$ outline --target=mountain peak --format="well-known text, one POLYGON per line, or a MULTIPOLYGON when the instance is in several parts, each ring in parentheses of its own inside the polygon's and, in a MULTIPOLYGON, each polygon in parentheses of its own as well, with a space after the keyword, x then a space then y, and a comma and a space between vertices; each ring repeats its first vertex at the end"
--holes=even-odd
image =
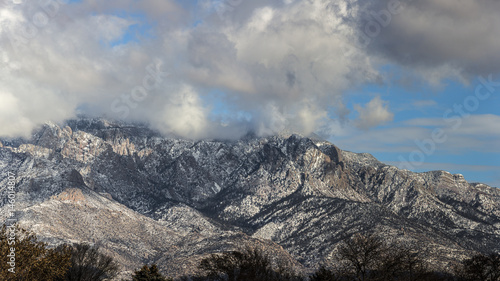
MULTIPOLYGON (((307 268, 327 261, 339 240, 359 232, 370 232, 383 229, 388 240, 393 234, 406 243, 425 243, 441 256, 437 265, 444 267, 471 251, 500 251, 500 190, 481 184, 469 184, 462 175, 439 171, 415 173, 384 164, 368 153, 357 153, 341 150, 334 145, 319 138, 289 133, 265 137, 250 135, 237 141, 207 140, 194 141, 162 135, 142 124, 132 124, 89 118, 73 120, 61 125, 48 124, 15 148, 6 140, 0 148, 0 166, 15 171, 21 223, 35 226, 41 236, 50 243, 82 241, 101 244, 128 268, 138 267, 142 262, 157 263, 166 271, 176 269, 175 274, 186 273, 174 265, 180 262, 190 264, 201 255, 232 249, 239 244, 264 245, 276 250, 283 259, 292 257, 307 268)), ((6 189, 0 189, 0 196, 8 197, 6 189)), ((8 208, 5 202, 0 202, 0 210, 8 208)), ((6 179, 4 175, 0 182, 6 187, 6 179)))

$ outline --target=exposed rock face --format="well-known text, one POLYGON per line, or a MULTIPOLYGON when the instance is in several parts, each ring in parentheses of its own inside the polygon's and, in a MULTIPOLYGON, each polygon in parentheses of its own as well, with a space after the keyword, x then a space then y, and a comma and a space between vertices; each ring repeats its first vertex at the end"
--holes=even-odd
POLYGON ((6 208, 6 172, 11 171, 17 175, 17 208, 20 222, 51 243, 84 241, 99 244, 130 271, 144 263, 156 262, 168 273, 178 276, 192 271, 199 260, 207 253, 237 248, 245 245, 262 246, 279 257, 294 262, 298 270, 304 270, 301 266, 311 267, 328 260, 339 241, 357 232, 378 230, 405 243, 421 243, 432 253, 444 254, 447 258, 436 260, 442 265, 459 258, 469 251, 500 251, 500 190, 481 184, 470 184, 460 175, 452 175, 443 171, 415 173, 383 164, 370 155, 342 151, 328 142, 295 135, 260 138, 249 137, 239 141, 194 141, 163 137, 144 126, 116 123, 99 119, 70 120, 65 127, 47 123, 29 140, 2 140, 0 148, 0 207, 6 208))

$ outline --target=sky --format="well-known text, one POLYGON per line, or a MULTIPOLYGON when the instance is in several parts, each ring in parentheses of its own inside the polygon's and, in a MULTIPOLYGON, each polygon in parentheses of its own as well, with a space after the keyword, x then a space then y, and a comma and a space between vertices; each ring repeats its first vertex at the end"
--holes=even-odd
POLYGON ((24 0, 0 0, 0 138, 28 137, 36 127, 48 121, 59 123, 82 114, 131 121, 146 122, 161 132, 192 139, 237 139, 250 131, 263 137, 284 131, 319 135, 345 150, 370 153, 383 162, 414 171, 443 170, 462 174, 471 182, 482 182, 500 188, 500 16, 500 2, 496 0, 333 0, 267 0, 210 0, 188 1, 164 0, 82 0, 78 1, 58 0, 28 1, 24 0))

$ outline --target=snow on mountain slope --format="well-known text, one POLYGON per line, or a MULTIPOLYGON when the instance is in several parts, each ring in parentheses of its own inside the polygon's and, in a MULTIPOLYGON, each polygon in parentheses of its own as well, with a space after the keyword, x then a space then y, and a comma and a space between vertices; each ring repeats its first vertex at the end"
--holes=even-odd
POLYGON ((415 173, 383 164, 370 155, 344 151, 325 141, 293 134, 264 137, 249 136, 238 141, 210 140, 195 141, 162 136, 143 125, 119 123, 101 119, 87 119, 69 120, 65 125, 46 124, 28 140, 2 140, 0 150, 1 209, 7 208, 6 173, 11 171, 17 174, 17 205, 19 220, 53 243, 65 241, 86 241, 100 244, 128 268, 147 262, 159 262, 162 267, 176 275, 190 271, 203 254, 234 248, 242 244, 261 245, 278 252, 282 258, 298 260, 301 264, 311 267, 328 259, 339 241, 359 231, 380 231, 389 237, 410 243, 425 244, 430 258, 438 252, 446 257, 438 260, 442 266, 470 251, 500 251, 500 191, 482 184, 470 184, 460 175, 452 175, 443 171, 415 173))

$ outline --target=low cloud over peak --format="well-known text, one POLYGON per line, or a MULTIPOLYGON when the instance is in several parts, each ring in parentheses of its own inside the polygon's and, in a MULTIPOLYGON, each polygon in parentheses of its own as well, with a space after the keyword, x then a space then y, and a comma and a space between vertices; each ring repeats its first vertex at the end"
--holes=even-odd
MULTIPOLYGON (((498 1, 488 0, 456 4, 448 0, 404 1, 398 13, 392 13, 388 0, 375 4, 365 1, 178 1, 96 1, 66 2, 53 0, 44 2, 6 1, 0 8, 0 136, 12 137, 29 134, 34 127, 46 121, 59 121, 76 116, 76 112, 130 120, 146 121, 163 132, 194 138, 221 136, 236 138, 251 130, 265 135, 286 129, 308 134, 314 132, 330 134, 334 120, 346 118, 346 92, 369 83, 384 81, 382 66, 390 65, 417 73, 432 83, 446 79, 500 71, 500 58, 497 51, 500 29, 497 16, 498 1), (379 31, 366 34, 367 23, 375 24, 379 31), (360 39, 369 36, 369 44, 360 39), (436 69, 449 69, 435 74, 436 69)), ((360 114, 354 123, 358 128, 367 129, 392 120, 394 116, 378 96, 367 104, 353 108, 360 114)))

